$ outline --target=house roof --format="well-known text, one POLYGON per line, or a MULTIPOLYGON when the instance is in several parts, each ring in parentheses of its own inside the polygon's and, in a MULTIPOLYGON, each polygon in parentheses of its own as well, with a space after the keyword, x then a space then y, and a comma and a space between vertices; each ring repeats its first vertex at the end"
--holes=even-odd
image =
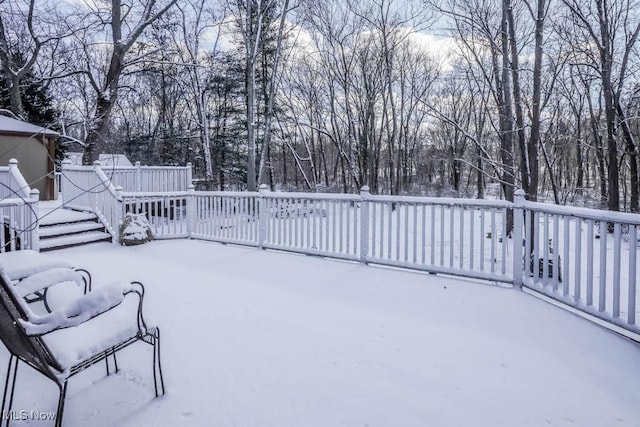
MULTIPOLYGON (((100 161, 102 166, 134 166, 131 162, 126 156, 125 154, 111 154, 101 153, 98 160, 100 161)), ((69 152, 65 153, 65 160, 70 160, 72 164, 77 165, 82 165, 82 153, 76 152, 69 152)))
POLYGON ((15 119, 6 116, 0 115, 0 134, 7 135, 23 135, 25 136, 42 135, 50 137, 55 137, 59 136, 59 133, 52 130, 15 119))

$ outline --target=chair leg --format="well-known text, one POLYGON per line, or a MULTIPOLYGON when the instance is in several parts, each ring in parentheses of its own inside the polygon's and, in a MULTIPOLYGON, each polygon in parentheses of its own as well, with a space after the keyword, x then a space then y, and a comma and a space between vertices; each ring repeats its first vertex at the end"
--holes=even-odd
POLYGON ((114 373, 118 373, 119 369, 117 361, 116 352, 112 349, 105 351, 105 360, 107 375, 108 377, 111 373, 109 362, 109 355, 113 356, 113 361, 114 373))
POLYGON ((154 366, 154 378, 155 396, 158 397, 165 394, 165 388, 164 383, 161 363, 160 342, 160 329, 156 328, 155 338, 153 346, 154 350, 153 362, 154 366), (158 382, 158 378, 160 382, 160 388, 158 382))
POLYGON ((67 389, 67 383, 66 381, 61 385, 59 385, 60 391, 58 404, 57 408, 56 419, 55 427, 62 427, 62 420, 65 401, 67 389))
POLYGON ((2 416, 3 421, 6 420, 5 426, 8 427, 12 416, 11 410, 13 401, 19 360, 15 355, 11 355, 9 361, 4 390, 2 404, 2 408, 0 413, 2 416))
POLYGON ((114 352, 112 353, 114 362, 115 373, 119 372, 119 369, 117 359, 116 352, 114 352))

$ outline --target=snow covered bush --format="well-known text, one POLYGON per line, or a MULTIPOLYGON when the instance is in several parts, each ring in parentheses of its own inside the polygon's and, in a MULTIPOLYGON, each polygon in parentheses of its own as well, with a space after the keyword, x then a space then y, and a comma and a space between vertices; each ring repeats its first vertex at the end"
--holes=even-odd
POLYGON ((139 214, 127 213, 120 228, 120 241, 122 245, 126 246, 142 244, 151 241, 153 238, 150 225, 145 213, 144 212, 139 214))

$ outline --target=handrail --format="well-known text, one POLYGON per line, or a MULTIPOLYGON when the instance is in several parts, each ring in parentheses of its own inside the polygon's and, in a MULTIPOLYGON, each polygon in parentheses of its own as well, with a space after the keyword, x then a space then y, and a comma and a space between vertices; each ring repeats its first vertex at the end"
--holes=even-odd
POLYGON ((100 161, 94 161, 94 171, 98 176, 102 183, 111 195, 117 200, 121 202, 123 198, 117 193, 115 186, 111 182, 111 181, 105 174, 102 170, 100 166, 101 165, 100 161))
POLYGON ((9 174, 15 182, 16 188, 11 189, 18 194, 25 198, 29 198, 31 193, 31 188, 24 177, 20 171, 18 167, 18 160, 12 157, 9 161, 8 170, 9 174))

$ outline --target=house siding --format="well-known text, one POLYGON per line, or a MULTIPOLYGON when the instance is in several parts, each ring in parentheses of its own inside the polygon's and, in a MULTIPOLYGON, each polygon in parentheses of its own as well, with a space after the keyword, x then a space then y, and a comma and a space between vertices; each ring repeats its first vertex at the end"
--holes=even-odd
POLYGON ((18 161, 20 171, 31 187, 40 190, 40 200, 50 200, 57 198, 54 173, 48 174, 49 168, 53 165, 48 156, 48 148, 43 142, 43 137, 32 137, 0 134, 0 165, 8 165, 10 159, 15 157, 18 161))

